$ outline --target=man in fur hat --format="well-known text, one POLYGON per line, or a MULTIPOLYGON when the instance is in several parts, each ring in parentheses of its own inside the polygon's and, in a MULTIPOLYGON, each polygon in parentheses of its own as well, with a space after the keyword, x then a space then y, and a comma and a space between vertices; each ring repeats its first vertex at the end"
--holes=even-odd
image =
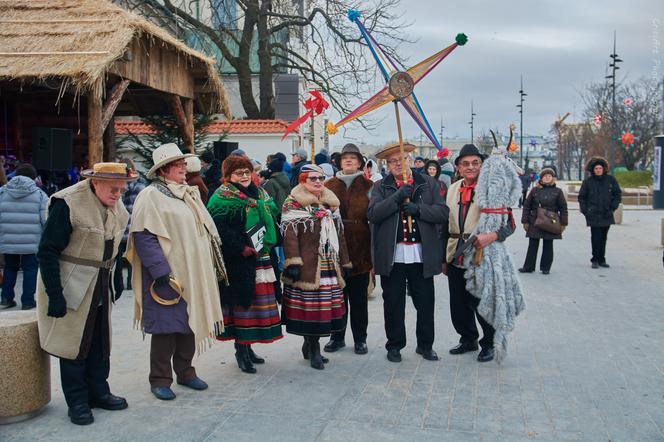
POLYGON ((50 200, 48 217, 38 251, 40 274, 37 293, 38 321, 41 347, 47 352, 60 358, 60 371, 63 392, 68 406, 71 422, 78 425, 91 424, 94 420, 91 409, 96 407, 111 410, 127 409, 126 399, 112 395, 107 381, 110 371, 111 317, 110 273, 129 218, 121 198, 127 182, 135 180, 139 177, 130 172, 125 163, 98 163, 91 169, 80 174, 87 179, 54 194, 50 200))
MULTIPOLYGON (((492 361, 495 352, 493 342, 495 330, 476 310, 480 300, 466 290, 465 269, 460 255, 455 261, 454 255, 468 239, 480 220, 480 210, 475 200, 475 190, 484 158, 475 145, 466 143, 454 161, 461 179, 451 185, 447 195, 447 204, 450 208, 446 264, 444 264, 444 272, 448 277, 450 296, 450 312, 453 325, 460 337, 459 344, 448 351, 454 355, 477 350, 479 335, 475 321, 476 317, 483 331, 483 336, 480 342, 482 349, 477 358, 480 362, 492 361)), ((495 241, 503 241, 514 232, 509 224, 496 231, 476 235, 475 248, 483 248, 495 241)))
POLYGON ((434 337, 434 286, 433 277, 441 272, 443 260, 443 247, 439 232, 439 225, 447 221, 449 210, 445 203, 439 182, 430 176, 413 172, 411 152, 415 150, 415 145, 405 144, 403 157, 398 143, 385 148, 376 154, 377 159, 386 159, 390 173, 387 177, 375 183, 368 209, 368 218, 372 225, 373 264, 376 274, 380 275, 383 291, 387 357, 390 362, 401 362, 400 350, 406 346, 405 312, 406 284, 417 311, 417 324, 416 328, 417 346, 416 352, 428 360, 438 360, 438 356, 432 348, 434 337), (403 180, 404 170, 407 178, 403 180))
POLYGON ((366 343, 368 320, 368 292, 370 272, 372 268, 370 244, 371 240, 370 231, 367 215, 368 204, 373 182, 365 177, 362 169, 364 165, 364 159, 357 145, 350 143, 344 146, 341 153, 341 169, 335 176, 324 184, 336 195, 340 202, 340 211, 344 228, 344 233, 348 247, 349 255, 352 256, 353 267, 348 276, 344 290, 345 304, 350 307, 350 315, 347 308, 344 317, 344 329, 331 333, 331 339, 323 349, 328 352, 335 352, 345 346, 345 338, 346 326, 349 314, 354 342, 354 350, 356 354, 366 354, 368 350, 366 343))

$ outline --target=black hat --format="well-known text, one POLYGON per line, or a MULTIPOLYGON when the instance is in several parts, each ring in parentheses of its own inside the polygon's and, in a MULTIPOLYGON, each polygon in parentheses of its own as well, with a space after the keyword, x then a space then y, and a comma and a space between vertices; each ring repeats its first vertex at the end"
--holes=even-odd
POLYGON ((281 160, 277 158, 275 158, 269 163, 268 168, 271 172, 282 172, 283 170, 283 165, 285 163, 281 160))
POLYGON ((360 168, 363 168, 365 163, 364 158, 359 149, 355 144, 351 143, 347 143, 342 149, 341 154, 342 157, 345 154, 355 154, 357 157, 360 164, 360 168))
POLYGON ((455 160, 455 165, 459 166, 458 165, 460 159, 466 156, 477 156, 481 158, 481 160, 485 160, 485 155, 481 153, 477 147, 473 144, 467 144, 463 146, 455 160))

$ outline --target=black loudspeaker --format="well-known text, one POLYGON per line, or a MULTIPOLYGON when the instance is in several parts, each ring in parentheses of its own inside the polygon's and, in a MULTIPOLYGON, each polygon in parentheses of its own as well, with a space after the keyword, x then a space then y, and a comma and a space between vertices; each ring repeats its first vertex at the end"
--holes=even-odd
POLYGON ((235 142, 218 141, 213 143, 213 151, 215 158, 216 158, 223 162, 224 159, 229 156, 232 151, 239 148, 239 143, 235 142))
POLYGON ((72 166, 73 131, 69 129, 49 128, 37 127, 33 129, 32 137, 33 141, 33 149, 32 164, 37 169, 56 171, 68 171, 72 166))

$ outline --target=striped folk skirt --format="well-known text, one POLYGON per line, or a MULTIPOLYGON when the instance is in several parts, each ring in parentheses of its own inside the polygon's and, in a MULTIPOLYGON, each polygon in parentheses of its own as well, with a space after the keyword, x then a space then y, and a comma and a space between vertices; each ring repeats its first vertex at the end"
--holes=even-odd
POLYGON ((286 285, 284 287, 282 315, 288 333, 304 336, 329 336, 332 332, 341 331, 344 327, 343 319, 345 312, 344 296, 343 291, 339 285, 333 259, 329 256, 319 257, 321 269, 319 289, 309 291, 286 285))
POLYGON ((240 344, 270 343, 282 338, 281 323, 275 296, 274 284, 276 280, 269 255, 261 255, 257 260, 256 274, 255 295, 251 306, 246 309, 240 306, 234 306, 222 305, 222 311, 224 320, 225 330, 221 335, 217 335, 217 339, 221 341, 234 340, 240 344))

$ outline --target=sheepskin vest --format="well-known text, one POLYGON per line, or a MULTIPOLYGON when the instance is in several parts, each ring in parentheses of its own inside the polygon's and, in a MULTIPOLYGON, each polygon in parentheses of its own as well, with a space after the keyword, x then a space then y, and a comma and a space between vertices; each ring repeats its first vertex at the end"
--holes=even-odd
POLYGON ((469 235, 475 228, 480 218, 480 211, 474 197, 470 204, 466 216, 462 232, 460 225, 462 210, 460 188, 464 180, 458 180, 450 186, 446 199, 447 204, 450 210, 449 219, 449 237, 446 252, 446 262, 451 263, 459 242, 460 237, 469 235))
POLYGON ((325 186, 336 195, 340 202, 339 208, 344 227, 344 234, 346 241, 349 255, 352 259, 353 267, 350 274, 353 276, 368 272, 372 269, 371 252, 371 236, 367 213, 369 201, 369 193, 374 183, 360 175, 354 179, 349 188, 341 179, 333 178, 326 182, 325 186))
MULTIPOLYGON (((48 298, 40 276, 38 278, 37 299, 40 341, 42 348, 50 354, 67 359, 75 359, 78 355, 88 315, 92 307, 91 303, 100 268, 90 265, 86 265, 77 260, 101 262, 103 257, 105 241, 113 239, 113 253, 110 261, 114 260, 117 254, 119 245, 128 222, 129 215, 122 202, 118 201, 114 207, 110 208, 103 206, 92 190, 89 179, 54 194, 51 198, 58 198, 64 200, 70 210, 70 221, 72 228, 69 244, 61 253, 60 266, 60 275, 63 294, 67 303, 67 314, 61 318, 54 318, 47 316, 48 298)), ((109 296, 108 292, 101 296, 109 296)))

